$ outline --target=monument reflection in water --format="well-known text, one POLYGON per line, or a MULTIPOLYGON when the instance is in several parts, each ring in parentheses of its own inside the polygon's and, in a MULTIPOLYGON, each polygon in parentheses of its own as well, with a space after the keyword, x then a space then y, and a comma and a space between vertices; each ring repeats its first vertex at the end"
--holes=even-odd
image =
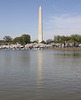
POLYGON ((43 60, 42 51, 39 50, 38 53, 38 78, 37 85, 38 83, 38 88, 42 88, 43 78, 43 60))

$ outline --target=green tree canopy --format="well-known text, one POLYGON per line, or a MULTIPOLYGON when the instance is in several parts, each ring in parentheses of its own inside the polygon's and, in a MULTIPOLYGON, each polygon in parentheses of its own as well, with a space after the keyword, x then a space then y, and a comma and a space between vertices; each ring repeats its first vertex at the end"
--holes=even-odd
POLYGON ((61 36, 59 35, 55 36, 54 37, 54 42, 56 43, 60 43, 61 41, 61 36))
POLYGON ((4 36, 3 38, 5 42, 11 42, 12 40, 13 39, 9 36, 4 36))
POLYGON ((15 37, 17 38, 13 39, 13 43, 16 43, 23 44, 23 40, 22 37, 15 37))
POLYGON ((23 41, 24 44, 30 43, 30 35, 26 34, 23 34, 21 37, 23 41))
POLYGON ((25 44, 30 43, 30 35, 26 34, 21 35, 23 36, 17 37, 14 39, 13 38, 13 43, 25 44))
POLYGON ((54 41, 55 43, 59 43, 64 44, 64 48, 66 44, 67 42, 67 44, 72 43, 72 44, 75 48, 76 44, 77 44, 81 43, 81 35, 75 34, 70 35, 72 36, 63 36, 65 35, 61 36, 60 35, 54 36, 54 41))
POLYGON ((72 42, 74 47, 77 46, 75 45, 79 43, 81 39, 80 40, 81 36, 77 34, 74 34, 70 36, 70 42, 72 42))

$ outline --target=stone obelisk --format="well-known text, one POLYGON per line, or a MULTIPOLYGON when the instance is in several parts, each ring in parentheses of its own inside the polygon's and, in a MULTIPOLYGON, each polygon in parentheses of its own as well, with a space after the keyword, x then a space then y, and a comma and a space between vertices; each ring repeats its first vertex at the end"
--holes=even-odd
POLYGON ((42 30, 42 9, 40 5, 39 10, 39 28, 38 41, 39 43, 43 41, 43 36, 42 33, 43 35, 42 30))

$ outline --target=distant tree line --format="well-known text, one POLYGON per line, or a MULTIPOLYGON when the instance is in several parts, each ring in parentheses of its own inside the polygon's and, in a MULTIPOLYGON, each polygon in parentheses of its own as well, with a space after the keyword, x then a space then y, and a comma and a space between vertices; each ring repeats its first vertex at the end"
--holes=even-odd
MULTIPOLYGON (((81 44, 81 35, 77 34, 73 34, 69 36, 66 36, 62 35, 64 36, 59 35, 55 35, 53 40, 51 39, 49 39, 45 41, 44 40, 40 43, 46 44, 55 43, 57 44, 58 42, 60 45, 64 45, 65 48, 67 44, 67 47, 69 47, 69 44, 72 44, 73 47, 78 47, 79 44, 81 44)), ((2 41, 1 39, 0 41, 0 45, 7 44, 14 44, 18 43, 24 45, 28 43, 38 43, 38 40, 32 41, 31 42, 31 38, 30 35, 26 34, 21 35, 23 36, 17 37, 13 39, 9 36, 4 36, 2 41)))
POLYGON ((78 46, 78 44, 81 44, 81 35, 77 34, 75 34, 68 36, 63 36, 65 35, 61 36, 60 35, 54 36, 54 43, 57 43, 64 44, 64 48, 66 45, 66 43, 69 47, 70 42, 73 46, 74 47, 78 46))
POLYGON ((14 38, 13 40, 11 37, 12 36, 4 36, 2 41, 1 39, 0 41, 0 45, 7 44, 16 44, 17 43, 25 45, 25 44, 30 43, 31 38, 30 35, 26 34, 23 34, 22 36, 14 38))
POLYGON ((59 35, 55 35, 53 40, 51 39, 45 40, 47 41, 42 41, 42 43, 47 44, 53 43, 58 44, 56 43, 60 44, 60 46, 64 45, 64 47, 69 47, 72 45, 74 47, 78 47, 79 44, 81 44, 81 35, 77 34, 73 34, 69 36, 67 36, 61 35, 63 36, 59 35), (67 45, 68 46, 66 46, 66 45, 67 45))
POLYGON ((45 40, 47 41, 42 41, 42 43, 50 44, 51 43, 59 43, 61 46, 63 44, 65 48, 66 44, 69 46, 70 43, 71 45, 72 43, 73 47, 79 46, 77 45, 81 44, 81 35, 77 34, 73 34, 69 36, 67 36, 61 35, 63 36, 59 35, 55 35, 53 40, 51 39, 45 40))

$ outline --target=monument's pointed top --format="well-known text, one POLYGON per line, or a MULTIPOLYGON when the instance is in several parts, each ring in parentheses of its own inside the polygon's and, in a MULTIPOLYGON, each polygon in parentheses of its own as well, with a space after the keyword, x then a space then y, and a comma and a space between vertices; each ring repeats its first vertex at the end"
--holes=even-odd
POLYGON ((41 5, 40 8, 41 10, 41 5))

